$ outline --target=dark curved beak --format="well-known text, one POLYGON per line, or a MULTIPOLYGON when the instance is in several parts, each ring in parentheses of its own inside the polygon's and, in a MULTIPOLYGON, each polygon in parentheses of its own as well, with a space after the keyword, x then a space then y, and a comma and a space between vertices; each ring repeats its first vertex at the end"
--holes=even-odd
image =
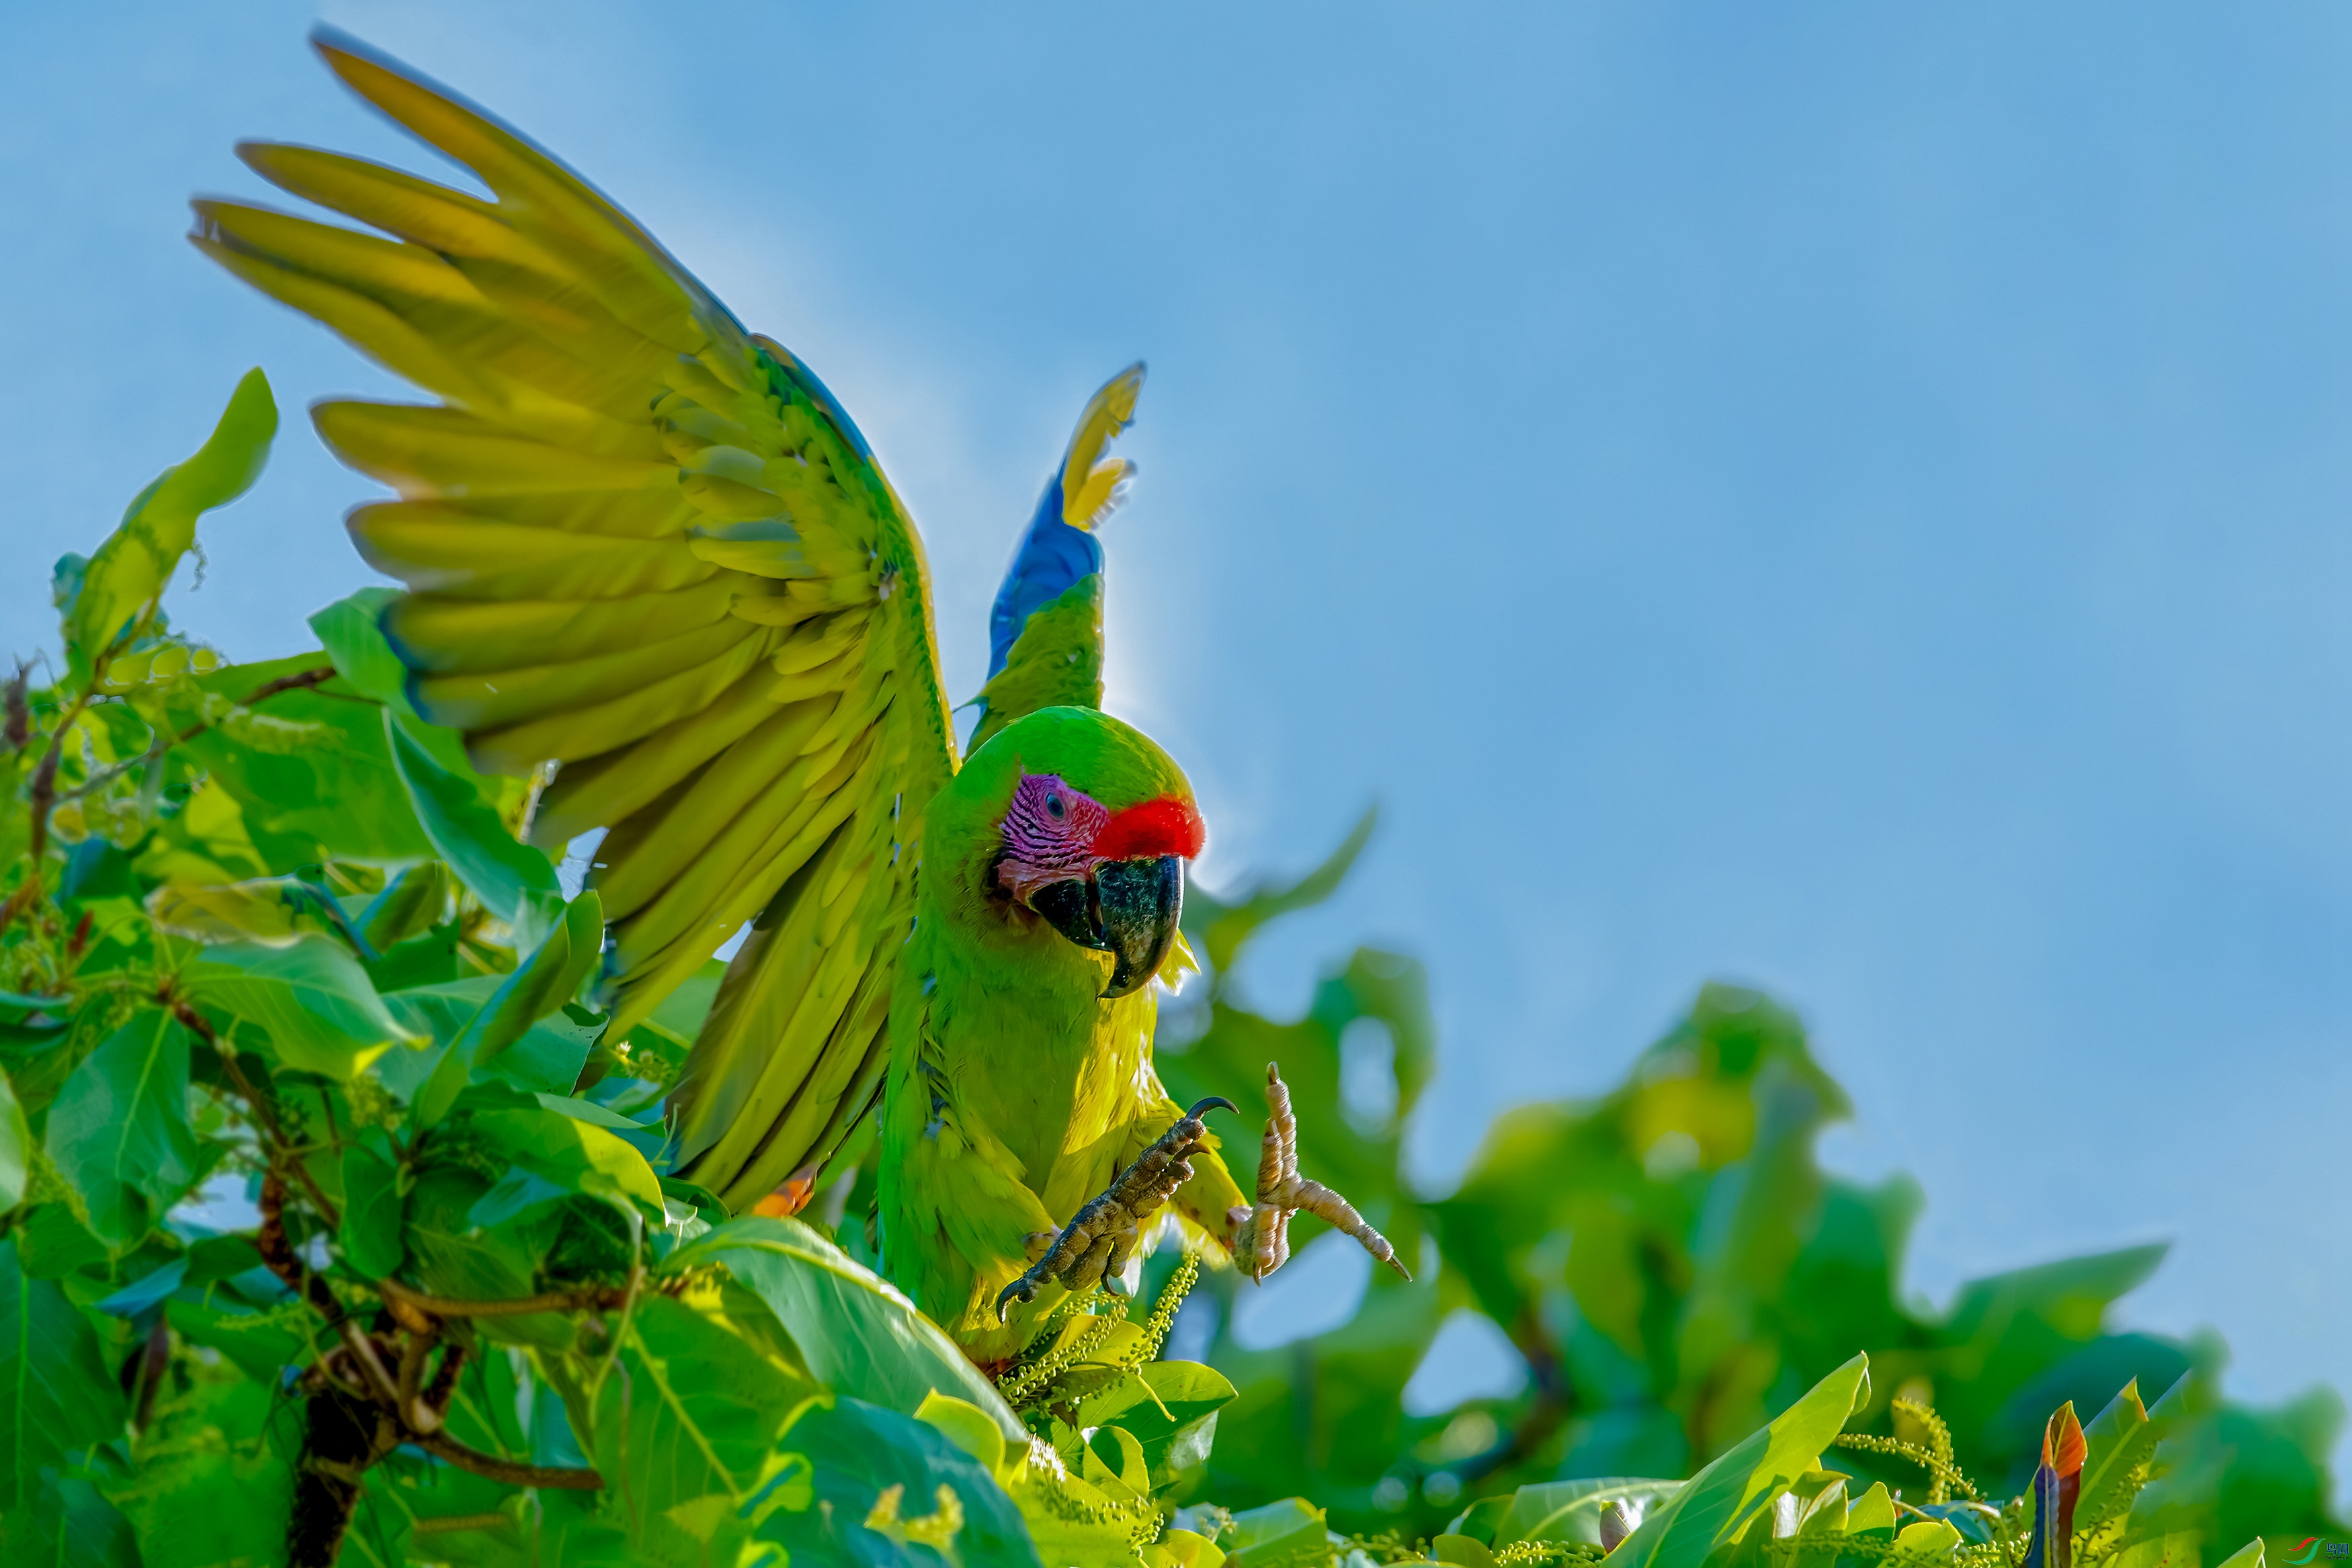
POLYGON ((1180 926, 1183 878, 1181 859, 1169 855, 1154 860, 1111 862, 1098 866, 1090 880, 1056 882, 1036 891, 1028 904, 1074 945, 1114 955, 1114 969, 1101 999, 1115 999, 1138 990, 1158 971, 1174 945, 1180 926))

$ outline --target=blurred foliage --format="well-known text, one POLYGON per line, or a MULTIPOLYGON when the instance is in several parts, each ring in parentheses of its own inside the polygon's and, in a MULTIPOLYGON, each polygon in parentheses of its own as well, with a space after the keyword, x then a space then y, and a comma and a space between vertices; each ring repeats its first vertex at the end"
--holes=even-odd
POLYGON ((1312 875, 1229 901, 1194 893, 1187 929, 1207 972, 1168 1009, 1160 1061, 1171 1091, 1257 1104, 1266 1061, 1279 1061, 1297 1103, 1302 1167, 1344 1189, 1417 1266, 1415 1284, 1377 1274, 1345 1326, 1265 1351, 1234 1342, 1234 1278, 1165 1247, 1137 1301, 1075 1300, 1025 1359, 992 1383, 870 1270, 871 1143, 844 1149, 809 1219, 737 1216, 668 1173, 665 1096, 713 994, 716 964, 622 1040, 592 1003, 602 912, 519 837, 532 783, 474 774, 457 738, 410 710, 369 589, 314 616, 319 652, 239 666, 172 628, 158 603, 211 509, 259 473, 277 415, 257 372, 200 453, 143 492, 95 554, 58 564, 59 667, 0 689, 0 1562, 99 1568, 327 1563, 488 1565, 1135 1564, 1169 1568, 1625 1561, 1629 1568, 1937 1562, 1982 1568, 2164 1568, 2248 1540, 2325 1534, 2331 1396, 2259 1412, 2218 1398, 2219 1349, 2113 1331, 2112 1304, 2157 1265, 2153 1249, 2074 1260, 1974 1282, 1942 1313, 1897 1298, 1902 1247, 1920 1198, 1901 1180, 1864 1189, 1820 1171, 1813 1139, 1846 1106, 1790 1016, 1754 993, 1713 987, 1610 1097, 1507 1113, 1454 1193, 1432 1200, 1403 1172, 1403 1132, 1434 1066, 1435 1033, 1419 965, 1368 947, 1322 980, 1304 1018, 1278 1023, 1243 1005, 1233 977, 1255 931, 1332 893, 1371 834, 1370 818, 1312 875), (1402 1396, 1443 1324, 1458 1313, 1488 1320, 1527 1363, 1524 1391, 1414 1416, 1402 1396))
MULTIPOLYGON (((1500 1115, 1451 1195, 1423 1201, 1399 1164, 1402 1122, 1428 1079, 1434 1042, 1422 970, 1409 960, 1367 947, 1323 980, 1304 1019, 1277 1025, 1242 1007, 1230 978, 1250 933, 1334 890, 1368 835, 1370 821, 1306 880, 1229 903, 1201 899, 1191 936, 1213 965, 1197 996, 1163 1028, 1160 1070, 1172 1092, 1236 1095, 1271 1059, 1294 1087, 1303 1169, 1332 1175, 1417 1265, 1411 1285, 1377 1271, 1345 1324, 1269 1350, 1234 1342, 1232 1277, 1213 1278, 1216 1326, 1207 1359, 1235 1385, 1200 1492, 1241 1506, 1296 1494, 1315 1498, 1339 1531, 1427 1537, 1470 1504, 1587 1477, 1684 1477, 1727 1453, 1859 1351, 1870 1356, 1873 1394, 1855 1412, 1854 1431, 1904 1436, 1896 1396, 1932 1407, 1948 1426, 1956 1466, 2006 1493, 2029 1483, 2046 1417, 2062 1404, 2099 1410, 2127 1385, 2172 1395, 2175 1533, 2200 1535, 2208 1562, 2257 1533, 2291 1542, 2335 1532, 2326 1459, 2344 1420, 2341 1400, 2324 1388, 2271 1411, 2221 1402, 2216 1392, 2224 1355, 2218 1340, 2182 1342, 2115 1327, 2113 1306, 2162 1261, 2160 1245, 2069 1260, 1967 1282, 1943 1312, 1900 1294, 1904 1247, 1925 1200, 1907 1176, 1867 1186, 1823 1172, 1814 1155, 1818 1134, 1851 1104, 1810 1052, 1797 1017, 1755 990, 1711 984, 1612 1092, 1596 1100, 1521 1105, 1500 1115), (1526 1364, 1523 1392, 1414 1416, 1402 1395, 1443 1323, 1458 1312, 1485 1318, 1526 1364), (1363 1070, 1365 1019, 1393 1078, 1392 1113, 1368 1122, 1361 1092, 1341 1092, 1363 1070)), ((1903 1462, 1856 1450, 1834 1457, 1840 1469, 1919 1495, 1923 1476, 1903 1462)))

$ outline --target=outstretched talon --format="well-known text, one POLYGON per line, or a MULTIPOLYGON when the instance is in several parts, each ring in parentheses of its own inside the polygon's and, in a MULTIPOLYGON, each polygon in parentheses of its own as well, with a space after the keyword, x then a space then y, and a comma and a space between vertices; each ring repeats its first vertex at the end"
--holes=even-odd
POLYGON ((1121 1275, 1148 1220, 1193 1173, 1189 1157, 1200 1150, 1206 1134, 1204 1117, 1209 1109, 1221 1108, 1238 1113, 1238 1107, 1220 1096, 1200 1101, 1116 1177, 1106 1191, 1087 1203, 1019 1278, 1001 1291, 994 1305, 1002 1322, 1013 1300, 1030 1302, 1044 1283, 1054 1281, 1076 1291, 1121 1275))
POLYGON ((1296 1125, 1287 1088, 1272 1061, 1267 1065, 1268 1119, 1263 1138, 1255 1207, 1228 1210, 1236 1233, 1232 1250, 1237 1270, 1254 1281, 1262 1281, 1290 1258, 1287 1232, 1290 1215, 1304 1209, 1357 1239, 1373 1258, 1391 1266, 1409 1282, 1412 1277, 1386 1238, 1370 1225, 1339 1193, 1297 1175, 1296 1125))

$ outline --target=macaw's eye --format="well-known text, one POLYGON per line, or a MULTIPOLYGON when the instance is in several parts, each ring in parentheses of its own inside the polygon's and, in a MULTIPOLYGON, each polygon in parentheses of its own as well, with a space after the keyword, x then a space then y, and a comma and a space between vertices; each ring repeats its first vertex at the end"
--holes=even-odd
POLYGON ((1066 814, 1065 807, 1058 794, 1049 793, 1046 799, 1046 808, 1050 815, 1056 820, 1062 820, 1066 814))

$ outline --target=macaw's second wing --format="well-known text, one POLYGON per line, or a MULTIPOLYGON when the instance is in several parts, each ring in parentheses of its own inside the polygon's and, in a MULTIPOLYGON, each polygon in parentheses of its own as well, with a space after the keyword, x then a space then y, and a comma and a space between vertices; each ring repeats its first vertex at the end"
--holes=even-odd
POLYGON ((819 382, 779 345, 752 336, 625 214, 523 138, 434 88, 352 49, 320 41, 331 68, 394 120, 477 172, 497 199, 488 202, 372 163, 305 148, 257 143, 239 152, 273 183, 382 231, 371 235, 229 202, 198 202, 197 244, 233 273, 310 315, 444 401, 436 407, 332 401, 313 411, 320 434, 342 458, 399 493, 353 512, 348 527, 368 561, 408 585, 383 618, 424 716, 463 731, 478 766, 517 775, 561 764, 539 801, 530 836, 549 848, 607 827, 593 876, 613 925, 607 965, 617 1038, 756 915, 692 1064, 683 1134, 731 1196, 835 1143, 873 1096, 890 966, 906 931, 921 810, 955 768, 919 540, 860 436, 819 382))
POLYGON ((992 608, 991 677, 976 698, 982 713, 970 742, 974 749, 1015 719, 1043 707, 1059 706, 1099 707, 1103 694, 1103 549, 1093 529, 1117 507, 1134 468, 1126 459, 1103 456, 1108 443, 1131 423, 1146 370, 1139 361, 1099 388, 1083 411, 1060 467, 1052 475, 992 608))

